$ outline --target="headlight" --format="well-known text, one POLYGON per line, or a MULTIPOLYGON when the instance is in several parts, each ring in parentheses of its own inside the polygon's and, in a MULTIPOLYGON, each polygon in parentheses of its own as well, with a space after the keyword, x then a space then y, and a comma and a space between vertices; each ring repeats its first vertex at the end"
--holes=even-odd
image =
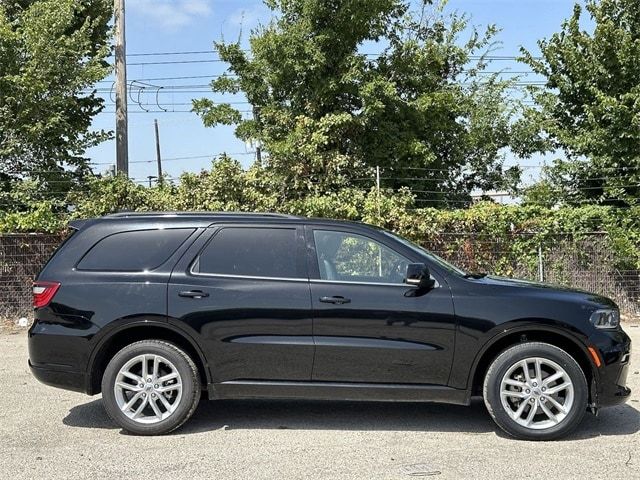
POLYGON ((590 317, 590 321, 596 328, 603 329, 610 329, 617 328, 620 323, 620 315, 618 310, 614 309, 607 309, 605 310, 598 310, 593 313, 590 317))

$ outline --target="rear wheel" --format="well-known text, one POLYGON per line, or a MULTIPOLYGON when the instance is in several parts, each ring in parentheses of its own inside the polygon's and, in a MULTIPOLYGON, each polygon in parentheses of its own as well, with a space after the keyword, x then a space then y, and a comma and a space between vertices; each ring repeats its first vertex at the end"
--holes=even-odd
POLYGON ((103 400, 108 414, 122 428, 132 433, 143 435, 155 435, 167 433, 179 427, 190 418, 199 402, 201 390, 197 369, 191 358, 183 351, 173 344, 158 340, 144 340, 130 345, 122 349, 112 358, 104 372, 102 383, 103 400))
POLYGON ((499 427, 516 438, 532 440, 549 440, 565 436, 578 425, 586 412, 588 397, 587 382, 584 373, 578 363, 562 349, 546 343, 528 342, 513 346, 501 353, 490 366, 485 377, 483 392, 485 403, 490 414, 499 427))

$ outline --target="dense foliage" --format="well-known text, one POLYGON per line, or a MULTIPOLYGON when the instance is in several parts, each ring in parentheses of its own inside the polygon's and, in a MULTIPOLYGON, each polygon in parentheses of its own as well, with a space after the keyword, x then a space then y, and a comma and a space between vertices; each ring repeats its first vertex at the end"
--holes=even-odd
POLYGON ((573 16, 564 23, 560 32, 538 43, 543 57, 537 58, 525 51, 524 60, 537 73, 546 78, 546 85, 540 89, 534 89, 534 96, 539 108, 530 112, 531 118, 547 134, 552 147, 567 153, 567 161, 559 161, 545 171, 542 182, 528 191, 528 198, 550 204, 587 202, 620 205, 640 205, 640 3, 636 0, 588 0, 585 7, 594 26, 593 32, 584 31, 583 8, 579 5, 575 5, 573 16))
MULTIPOLYGON (((606 206, 588 206, 551 209, 540 206, 510 206, 482 201, 466 209, 417 208, 412 195, 407 191, 382 190, 379 195, 375 188, 368 191, 346 188, 333 193, 313 195, 297 199, 285 199, 273 189, 267 172, 257 166, 245 172, 238 162, 223 156, 207 171, 183 174, 178 185, 167 181, 155 187, 147 188, 121 177, 93 178, 87 182, 82 190, 71 192, 64 203, 74 206, 72 211, 61 213, 59 204, 49 201, 31 202, 33 206, 27 212, 0 213, 0 232, 35 231, 55 232, 64 229, 69 219, 93 217, 123 210, 141 210, 271 211, 303 215, 358 220, 385 227, 438 251, 464 253, 469 238, 486 245, 485 256, 498 255, 506 262, 501 268, 503 273, 509 273, 518 263, 534 261, 538 246, 551 246, 565 236, 576 239, 594 232, 606 232, 607 248, 611 253, 614 264, 621 268, 640 268, 640 207, 623 209, 606 206)), ((22 194, 28 195, 29 187, 22 194)))
POLYGON ((228 74, 211 82, 215 94, 243 94, 254 109, 252 118, 245 118, 232 104, 205 99, 194 100, 194 108, 206 126, 235 125, 238 138, 261 145, 267 167, 272 171, 288 198, 327 191, 336 192, 370 173, 378 165, 385 171, 383 186, 397 188, 407 184, 406 177, 421 177, 411 183, 411 188, 425 194, 436 205, 463 205, 471 191, 514 187, 520 177, 518 168, 503 168, 503 157, 508 148, 524 157, 535 147, 535 136, 521 121, 520 104, 507 94, 512 83, 486 70, 485 54, 491 50, 497 30, 492 24, 484 31, 476 30, 465 15, 443 13, 444 2, 435 6, 425 0, 417 12, 410 10, 410 2, 398 0, 268 0, 267 5, 275 11, 274 21, 253 31, 250 37, 251 52, 244 51, 238 43, 216 42, 215 49, 229 65, 228 74))
POLYGON ((108 132, 90 130, 92 119, 103 108, 103 100, 93 91, 93 85, 107 75, 110 68, 106 61, 109 51, 109 24, 113 2, 109 0, 8 0, 0 2, 0 193, 0 203, 20 202, 21 193, 16 191, 24 178, 38 179, 41 201, 51 197, 62 197, 88 170, 87 161, 83 156, 85 150, 107 138, 108 132))

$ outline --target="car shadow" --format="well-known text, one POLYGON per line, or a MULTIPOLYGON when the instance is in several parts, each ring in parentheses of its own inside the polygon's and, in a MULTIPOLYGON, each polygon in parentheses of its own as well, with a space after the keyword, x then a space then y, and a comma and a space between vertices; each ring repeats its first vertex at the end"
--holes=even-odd
MULTIPOLYGON (((481 399, 474 399, 469 407, 453 405, 426 403, 401 403, 291 400, 248 400, 202 401, 193 416, 177 433, 181 435, 217 430, 278 429, 307 430, 326 430, 455 432, 477 434, 492 432, 507 437, 495 425, 489 416, 481 399)), ((629 435, 640 431, 640 412, 630 404, 602 410, 597 417, 587 413, 582 423, 566 440, 576 440, 604 436, 629 435)), ((63 420, 64 424, 72 427, 114 429, 118 428, 108 416, 102 404, 101 398, 72 408, 63 420)))

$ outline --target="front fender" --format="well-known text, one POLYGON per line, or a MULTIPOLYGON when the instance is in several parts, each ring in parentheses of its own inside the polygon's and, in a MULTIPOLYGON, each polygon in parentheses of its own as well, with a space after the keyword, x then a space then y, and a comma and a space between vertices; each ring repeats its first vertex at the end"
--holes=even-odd
POLYGON ((572 350, 579 351, 583 358, 576 359, 582 364, 588 362, 590 369, 591 378, 597 379, 597 372, 590 358, 587 348, 588 340, 586 336, 577 329, 568 324, 552 320, 536 318, 528 318, 510 321, 493 327, 482 333, 470 331, 466 331, 462 328, 458 335, 456 346, 456 353, 449 385, 455 388, 472 389, 475 382, 494 358, 507 347, 521 341, 523 337, 532 340, 555 342, 571 346, 572 350))

